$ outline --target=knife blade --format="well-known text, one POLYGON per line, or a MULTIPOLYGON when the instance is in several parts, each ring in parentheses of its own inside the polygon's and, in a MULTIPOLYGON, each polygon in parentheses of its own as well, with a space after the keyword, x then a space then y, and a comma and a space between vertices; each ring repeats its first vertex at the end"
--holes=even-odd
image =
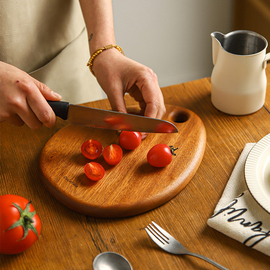
POLYGON ((59 101, 48 101, 48 103, 51 107, 57 116, 63 119, 68 121, 73 124, 82 125, 97 128, 116 130, 123 131, 123 130, 150 133, 177 133, 178 131, 177 127, 172 123, 168 121, 164 120, 136 115, 117 112, 108 110, 104 110, 100 109, 77 105, 69 104, 69 102, 59 101))

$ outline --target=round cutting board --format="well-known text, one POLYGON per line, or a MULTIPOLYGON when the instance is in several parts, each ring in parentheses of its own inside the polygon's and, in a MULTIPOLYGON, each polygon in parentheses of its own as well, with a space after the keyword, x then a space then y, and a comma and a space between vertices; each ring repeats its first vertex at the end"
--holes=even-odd
POLYGON ((68 125, 57 132, 46 144, 40 156, 40 166, 42 173, 42 181, 51 194, 68 207, 79 212, 93 217, 108 218, 128 217, 142 213, 158 207, 174 197, 189 183, 199 166, 205 150, 206 138, 205 128, 200 118, 190 110, 178 106, 166 105, 167 111, 163 119, 173 122, 178 127, 179 133, 149 134, 141 143, 139 147, 132 151, 123 150, 123 158, 119 164, 115 166, 108 165, 101 155, 96 161, 103 165, 106 171, 105 176, 100 180, 96 182, 89 180, 84 173, 84 165, 90 161, 83 156, 80 149, 83 142, 90 139, 99 140, 104 147, 113 143, 118 144, 119 134, 115 131, 72 125, 68 125), (164 168, 155 168, 148 164, 146 156, 151 147, 159 143, 164 143, 178 148, 172 162, 164 168))

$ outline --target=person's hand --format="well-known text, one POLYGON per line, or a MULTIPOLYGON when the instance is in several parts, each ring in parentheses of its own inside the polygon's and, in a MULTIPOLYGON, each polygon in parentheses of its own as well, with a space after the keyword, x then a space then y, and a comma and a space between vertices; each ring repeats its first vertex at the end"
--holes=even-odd
POLYGON ((38 81, 23 71, 11 65, 1 62, 0 63, 0 122, 6 121, 14 125, 19 126, 23 125, 25 122, 31 129, 39 129, 43 124, 48 127, 52 127, 56 121, 56 115, 48 104, 46 100, 59 101, 62 97, 54 92, 44 84, 38 81))
POLYGON ((107 95, 113 110, 121 112, 127 112, 124 100, 124 94, 129 93, 139 104, 145 116, 155 118, 162 118, 166 110, 162 93, 159 86, 156 74, 149 68, 124 56, 120 52, 115 49, 108 49, 97 56, 93 63, 93 70, 100 85, 107 95))

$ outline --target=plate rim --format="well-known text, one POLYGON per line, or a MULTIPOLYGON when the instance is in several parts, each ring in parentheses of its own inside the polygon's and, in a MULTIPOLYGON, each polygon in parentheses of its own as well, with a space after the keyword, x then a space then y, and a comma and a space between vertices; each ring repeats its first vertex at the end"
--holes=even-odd
POLYGON ((253 146, 248 155, 245 164, 245 172, 244 170, 245 177, 245 181, 250 192, 254 199, 258 202, 261 207, 269 213, 270 213, 270 198, 269 198, 258 188, 259 182, 258 184, 257 173, 257 166, 260 159, 264 152, 269 148, 270 148, 270 133, 265 136, 253 146), (256 179, 256 181, 253 180, 256 179))

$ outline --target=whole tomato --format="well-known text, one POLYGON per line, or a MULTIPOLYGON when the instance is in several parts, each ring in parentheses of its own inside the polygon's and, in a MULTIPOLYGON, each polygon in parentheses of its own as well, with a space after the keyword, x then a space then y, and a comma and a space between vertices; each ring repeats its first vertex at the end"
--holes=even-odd
POLYGON ((137 132, 129 131, 122 131, 119 137, 119 143, 121 147, 127 150, 133 150, 139 146, 141 142, 141 133, 137 132))
POLYGON ((7 254, 15 254, 23 252, 27 249, 37 240, 41 230, 41 223, 40 219, 36 213, 30 201, 20 196, 7 194, 0 196, 0 253, 7 254))
POLYGON ((155 167, 164 167, 171 163, 172 159, 172 155, 177 155, 173 152, 179 148, 174 148, 173 146, 169 146, 165 144, 157 144, 150 149, 147 155, 147 159, 149 164, 155 167))

